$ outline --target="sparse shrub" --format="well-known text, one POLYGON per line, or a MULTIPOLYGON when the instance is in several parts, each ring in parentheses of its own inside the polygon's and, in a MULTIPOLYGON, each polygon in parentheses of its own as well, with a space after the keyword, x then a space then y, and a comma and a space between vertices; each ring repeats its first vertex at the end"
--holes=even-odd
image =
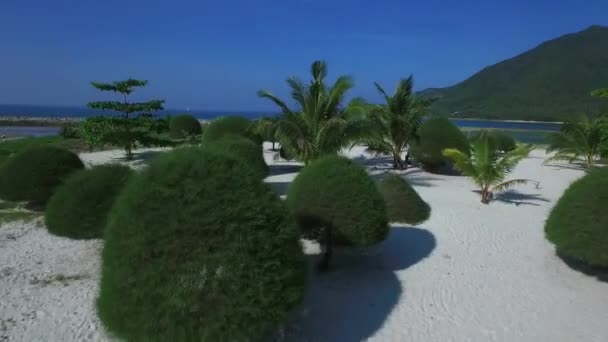
POLYGON ((51 234, 77 239, 89 239, 102 237, 108 214, 115 199, 133 172, 129 167, 118 165, 104 165, 76 172, 66 179, 63 185, 61 185, 50 199, 45 211, 45 219, 47 228, 51 234))
POLYGON ((202 132, 202 128, 200 122, 193 116, 188 114, 178 115, 179 116, 172 117, 169 123, 170 127, 170 135, 172 138, 179 139, 187 138, 187 137, 200 135, 202 132))
POLYGON ((113 118, 100 116, 86 118, 80 125, 80 129, 81 135, 83 139, 87 144, 91 152, 95 149, 103 147, 107 143, 107 138, 112 132, 114 128, 113 118))
POLYGON ((303 297, 305 282, 305 264, 297 230, 283 202, 250 170, 239 161, 214 151, 190 147, 165 154, 154 160, 149 167, 130 181, 116 200, 104 233, 105 240, 100 295, 97 303, 99 316, 106 326, 119 337, 133 341, 155 340, 164 341, 237 341, 256 340, 272 330, 303 297))
POLYGON ((227 135, 238 135, 243 136, 253 141, 258 144, 263 144, 263 139, 258 135, 252 133, 252 123, 246 118, 238 116, 226 116, 214 120, 209 123, 204 132, 202 138, 203 144, 213 142, 219 140, 227 135))
POLYGON ((419 141, 411 145, 410 152, 413 158, 421 164, 423 168, 430 171, 437 172, 442 171, 451 165, 450 160, 443 155, 442 150, 450 148, 458 149, 467 155, 471 154, 468 140, 461 130, 446 118, 440 117, 435 117, 427 120, 418 129, 419 141))
POLYGON ((227 135, 219 140, 209 144, 204 145, 204 147, 217 151, 227 153, 232 156, 241 161, 248 167, 253 169, 260 178, 264 178, 268 175, 269 169, 264 159, 262 146, 255 143, 249 139, 242 136, 234 135, 227 135))
POLYGON ((386 204, 388 216, 391 221, 412 224, 418 224, 425 221, 429 218, 431 209, 429 205, 423 200, 408 182, 398 175, 391 174, 384 178, 379 184, 379 188, 384 198, 386 204))
POLYGON ((608 210, 608 168, 598 168, 592 170, 585 176, 572 184, 565 192, 551 212, 545 226, 546 237, 555 244, 557 251, 562 255, 596 267, 608 267, 608 210))
POLYGON ((327 268, 331 255, 333 244, 367 247, 380 242, 385 239, 388 233, 388 226, 386 209, 384 201, 379 191, 364 169, 349 159, 342 157, 330 155, 322 158, 305 167, 295 179, 289 188, 287 200, 288 204, 295 216, 298 223, 305 234, 318 240, 325 248, 325 255, 320 265, 322 269, 327 268))
POLYGON ((80 133, 77 125, 76 125, 72 123, 64 123, 60 128, 59 133, 58 131, 59 136, 60 136, 65 139, 75 139, 80 138, 80 133))
POLYGON ((43 203, 47 201, 54 192, 56 187, 62 183, 66 177, 76 170, 83 169, 84 165, 77 155, 72 152, 57 147, 49 146, 38 146, 26 150, 10 158, 5 162, 0 170, 0 198, 11 201, 26 201, 38 203, 43 203))

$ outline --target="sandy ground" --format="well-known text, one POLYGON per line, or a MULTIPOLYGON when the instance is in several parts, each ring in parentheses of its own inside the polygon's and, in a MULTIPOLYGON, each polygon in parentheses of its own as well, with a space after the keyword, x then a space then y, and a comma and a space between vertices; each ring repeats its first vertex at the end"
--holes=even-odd
MULTIPOLYGON (((394 225, 388 239, 380 245, 366 251, 341 251, 334 258, 334 269, 329 273, 313 275, 305 302, 294 313, 283 332, 284 340, 292 341, 608 341, 608 284, 569 268, 555 254, 553 246, 543 238, 543 225, 551 208, 568 185, 584 173, 568 167, 542 166, 544 152, 537 150, 516 168, 512 176, 538 180, 541 184, 523 186, 504 194, 489 205, 482 205, 471 183, 464 177, 433 175, 414 168, 402 173, 432 207, 431 219, 416 227, 394 225)), ((109 339, 96 317, 94 302, 97 294, 101 241, 74 241, 49 235, 40 223, 9 223, 0 227, 0 341, 104 341, 109 339)), ((300 168, 296 164, 274 161, 271 152, 265 154, 273 172, 266 180, 280 194, 284 194, 300 168)), ((366 165, 373 176, 379 178, 388 171, 388 159, 367 157, 359 147, 347 154, 366 165)), ((120 161, 120 150, 80 155, 88 165, 120 161)), ((139 167, 160 151, 154 149, 141 151, 132 166, 139 167)), ((319 248, 307 243, 306 250, 313 254, 319 248)))

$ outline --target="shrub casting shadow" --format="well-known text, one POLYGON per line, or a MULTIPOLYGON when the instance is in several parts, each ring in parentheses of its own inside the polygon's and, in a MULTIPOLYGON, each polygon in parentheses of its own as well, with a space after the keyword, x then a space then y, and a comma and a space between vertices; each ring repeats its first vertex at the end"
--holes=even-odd
MULTIPOLYGON (((534 202, 550 202, 550 200, 544 197, 540 194, 532 194, 522 193, 516 190, 508 190, 495 195, 494 200, 501 202, 510 204, 514 204, 517 206, 524 204, 525 205, 539 206, 540 204, 534 202)), ((480 193, 477 189, 475 192, 480 193)))
MULTIPOLYGON (((432 233, 423 229, 400 226, 393 226, 387 239, 367 253, 362 252, 354 253, 339 249, 335 250, 330 271, 323 273, 312 272, 306 298, 301 308, 295 312, 290 323, 288 323, 286 341, 360 341, 368 339, 381 327, 405 291, 395 272, 404 270, 429 256, 436 246, 436 241, 432 233)), ((310 257, 311 269, 316 269, 318 255, 310 257)))
POLYGON ((556 251, 556 255, 565 263, 571 268, 584 274, 593 277, 602 282, 608 282, 608 267, 598 267, 592 266, 582 261, 563 254, 562 252, 556 251))
MULTIPOLYGON (((417 168, 412 168, 395 174, 400 176, 407 181, 410 185, 414 186, 427 187, 432 187, 438 185, 433 181, 441 181, 441 178, 424 175, 415 175, 424 172, 424 170, 417 168)), ((390 174, 392 174, 388 171, 384 172, 376 173, 371 174, 372 179, 376 182, 380 182, 384 178, 390 174)))

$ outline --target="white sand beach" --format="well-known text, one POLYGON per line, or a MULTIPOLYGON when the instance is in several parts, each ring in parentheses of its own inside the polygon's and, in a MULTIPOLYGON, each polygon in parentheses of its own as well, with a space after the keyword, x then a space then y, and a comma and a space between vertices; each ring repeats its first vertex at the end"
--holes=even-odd
MULTIPOLYGON (((431 218, 417 227, 393 225, 388 239, 377 247, 357 253, 337 252, 331 272, 312 275, 306 299, 282 332, 285 341, 509 341, 608 341, 608 284, 572 269, 555 255, 554 247, 544 238, 543 226, 550 210, 570 183, 583 175, 583 171, 566 166, 542 166, 545 155, 542 150, 536 150, 519 164, 509 178, 527 178, 541 182, 519 187, 501 195, 489 205, 482 204, 474 186, 465 177, 436 175, 414 168, 402 172, 432 209, 431 218)), ((49 235, 41 222, 13 222, 0 226, 0 341, 111 341, 96 316, 95 307, 99 278, 101 241, 76 241, 49 235)), ((267 151, 265 155, 272 174, 265 180, 280 194, 285 194, 288 186, 298 172, 298 164, 273 160, 273 152, 267 151)), ((366 156, 362 148, 356 147, 347 154, 364 164, 375 178, 388 172, 388 159, 366 156)), ((122 150, 80 154, 88 165, 119 161, 122 150)), ((148 159, 163 150, 139 150, 140 159, 148 159)), ((306 250, 312 254, 316 249, 307 242, 306 250)), ((143 161, 135 161, 137 167, 144 165, 143 161)))

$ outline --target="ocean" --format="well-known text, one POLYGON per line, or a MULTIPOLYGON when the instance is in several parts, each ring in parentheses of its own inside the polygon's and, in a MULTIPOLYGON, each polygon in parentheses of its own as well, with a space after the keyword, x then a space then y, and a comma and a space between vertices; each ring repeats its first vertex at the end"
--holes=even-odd
MULTIPOLYGON (((506 131, 522 142, 540 144, 545 142, 546 134, 560 130, 561 123, 547 122, 521 121, 483 120, 471 119, 451 119, 457 126, 466 131, 481 129, 494 129, 506 131)), ((84 107, 61 107, 14 105, 0 105, 0 118, 18 116, 44 118, 72 118, 85 117, 108 114, 105 112, 84 107)), ((155 114, 162 116, 188 113, 200 119, 210 120, 221 116, 238 115, 252 119, 276 115, 278 113, 255 111, 227 112, 229 111, 175 110, 167 109, 155 114)), ((0 134, 8 137, 41 136, 56 135, 59 131, 59 127, 16 127, 0 126, 0 134)))

